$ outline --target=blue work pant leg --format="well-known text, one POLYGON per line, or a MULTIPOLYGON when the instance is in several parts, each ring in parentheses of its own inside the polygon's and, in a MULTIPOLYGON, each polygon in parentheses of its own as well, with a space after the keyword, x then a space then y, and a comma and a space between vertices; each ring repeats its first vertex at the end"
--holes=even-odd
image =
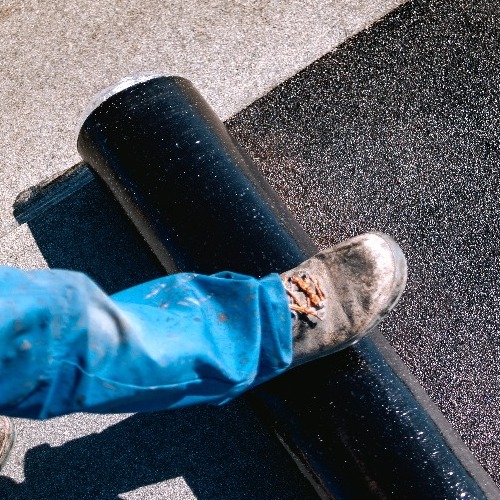
POLYGON ((261 279, 225 272, 214 275, 178 274, 158 279, 129 289, 109 297, 83 274, 58 270, 23 271, 14 268, 0 267, 0 414, 34 418, 43 418, 79 411, 106 413, 152 411, 203 403, 221 404, 282 372, 289 366, 292 356, 291 321, 285 290, 278 275, 271 275, 261 279))

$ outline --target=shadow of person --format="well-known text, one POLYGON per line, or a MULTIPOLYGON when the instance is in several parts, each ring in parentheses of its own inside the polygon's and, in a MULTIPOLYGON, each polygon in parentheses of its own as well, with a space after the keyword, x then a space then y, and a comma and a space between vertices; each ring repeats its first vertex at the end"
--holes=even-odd
POLYGON ((58 177, 31 188, 19 194, 13 207, 13 213, 19 224, 27 223, 40 251, 49 267, 75 270, 88 274, 106 293, 111 294, 146 281, 152 280, 165 275, 164 270, 142 237, 103 182, 85 164, 78 164, 58 177))
POLYGON ((100 432, 75 439, 54 448, 46 444, 32 448, 26 453, 24 471, 25 479, 21 484, 0 476, 0 495, 3 500, 62 499, 118 499, 120 495, 144 486, 175 478, 182 477, 197 498, 215 499, 272 498, 314 498, 311 487, 299 474, 286 451, 277 446, 271 436, 267 434, 243 400, 239 399, 221 407, 202 406, 179 410, 146 414, 136 414, 100 432))

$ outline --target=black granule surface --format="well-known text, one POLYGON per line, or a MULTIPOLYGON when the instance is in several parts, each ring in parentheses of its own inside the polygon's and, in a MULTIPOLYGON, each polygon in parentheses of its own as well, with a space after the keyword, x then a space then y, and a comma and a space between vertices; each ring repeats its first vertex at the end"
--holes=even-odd
POLYGON ((500 485, 500 162, 499 153, 500 115, 500 5, 494 1, 458 1, 409 2, 386 17, 379 23, 343 44, 230 120, 227 125, 239 143, 245 147, 314 241, 322 248, 359 233, 376 229, 392 235, 404 249, 409 265, 408 287, 399 305, 380 329, 486 470, 500 485))

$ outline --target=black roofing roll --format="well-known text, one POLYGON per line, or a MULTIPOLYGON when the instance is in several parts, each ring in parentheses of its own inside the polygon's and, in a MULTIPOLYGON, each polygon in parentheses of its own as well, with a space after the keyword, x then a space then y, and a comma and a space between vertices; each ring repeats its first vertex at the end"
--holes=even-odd
MULTIPOLYGON (((78 150, 83 158, 107 184, 168 272, 187 271, 210 273, 226 269, 258 276, 288 270, 316 252, 316 247, 192 84, 182 77, 157 75, 133 77, 103 92, 92 105, 79 133, 78 150)), ((483 498, 497 494, 494 484, 453 431, 380 334, 375 335, 336 355, 295 369, 253 391, 251 398, 260 415, 276 433, 321 495, 339 498, 399 498, 415 496, 422 498, 483 498)))
POLYGON ((255 275, 264 275, 279 269, 287 269, 292 261, 294 265, 315 252, 315 247, 268 184, 259 174, 248 157, 232 138, 223 124, 188 80, 178 77, 160 77, 141 82, 109 97, 91 113, 82 126, 78 141, 78 149, 83 158, 104 179, 145 238, 167 271, 196 271, 208 273, 229 269, 255 275))

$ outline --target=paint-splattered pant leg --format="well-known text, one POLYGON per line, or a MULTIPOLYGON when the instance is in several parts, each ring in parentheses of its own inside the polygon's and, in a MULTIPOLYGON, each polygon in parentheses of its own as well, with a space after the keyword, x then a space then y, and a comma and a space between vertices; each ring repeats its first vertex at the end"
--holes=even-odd
POLYGON ((286 295, 278 274, 259 279, 227 272, 211 276, 180 274, 163 278, 134 287, 109 297, 84 275, 68 271, 46 270, 26 272, 13 268, 0 267, 0 414, 36 418, 44 418, 76 411, 107 412, 130 412, 159 410, 201 403, 222 403, 284 371, 292 361, 291 322, 286 295))

